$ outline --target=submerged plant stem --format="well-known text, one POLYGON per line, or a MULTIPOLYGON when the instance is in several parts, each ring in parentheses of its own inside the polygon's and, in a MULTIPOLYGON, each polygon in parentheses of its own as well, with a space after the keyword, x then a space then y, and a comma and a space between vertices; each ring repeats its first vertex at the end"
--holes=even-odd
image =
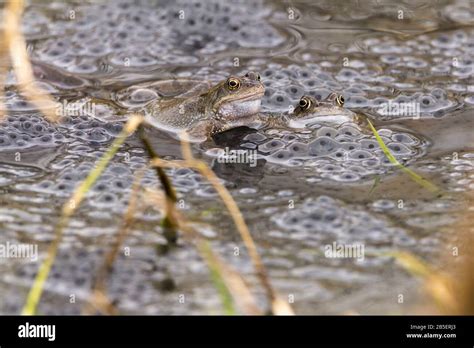
MULTIPOLYGON (((169 244, 176 244, 178 237, 177 231, 179 223, 176 219, 175 213, 177 198, 175 190, 168 176, 163 169, 163 168, 155 166, 157 177, 161 184, 165 193, 167 199, 165 204, 166 208, 165 212, 165 216, 162 221, 162 226, 165 231, 164 235, 169 244)), ((159 157, 148 139, 145 135, 143 124, 139 126, 139 136, 149 155, 152 160, 159 157)))

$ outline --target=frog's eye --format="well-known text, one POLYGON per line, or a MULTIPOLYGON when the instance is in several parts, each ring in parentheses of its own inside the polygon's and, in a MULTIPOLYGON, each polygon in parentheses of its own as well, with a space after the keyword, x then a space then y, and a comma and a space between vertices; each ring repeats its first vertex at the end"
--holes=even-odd
POLYGON ((311 105, 311 101, 308 97, 304 96, 300 99, 299 103, 299 107, 303 110, 307 110, 311 105))
POLYGON ((343 107, 344 103, 344 99, 342 95, 338 95, 336 98, 336 102, 338 106, 343 107))
POLYGON ((257 81, 261 81, 261 77, 260 74, 257 73, 256 75, 257 81))
POLYGON ((227 86, 229 90, 236 90, 240 88, 241 84, 239 79, 231 77, 227 81, 227 86))

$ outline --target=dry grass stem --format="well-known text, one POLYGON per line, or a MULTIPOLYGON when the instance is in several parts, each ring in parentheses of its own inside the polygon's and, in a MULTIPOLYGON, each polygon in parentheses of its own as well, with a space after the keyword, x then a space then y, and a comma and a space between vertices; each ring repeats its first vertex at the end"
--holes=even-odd
POLYGON ((57 104, 50 95, 36 86, 32 66, 28 55, 26 41, 21 30, 21 20, 24 7, 24 0, 9 0, 4 13, 4 44, 9 52, 10 58, 17 81, 18 86, 24 97, 34 105, 50 121, 58 121, 58 116, 56 110, 57 104))

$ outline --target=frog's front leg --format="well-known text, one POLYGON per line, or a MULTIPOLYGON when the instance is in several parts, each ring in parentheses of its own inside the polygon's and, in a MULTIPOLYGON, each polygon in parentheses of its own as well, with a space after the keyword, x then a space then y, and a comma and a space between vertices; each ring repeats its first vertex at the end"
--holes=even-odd
POLYGON ((288 128, 288 116, 284 114, 260 114, 259 117, 259 121, 265 126, 269 128, 288 128))
POLYGON ((204 141, 214 134, 220 132, 217 122, 210 120, 202 120, 193 125, 185 131, 190 138, 190 141, 200 142, 204 141))

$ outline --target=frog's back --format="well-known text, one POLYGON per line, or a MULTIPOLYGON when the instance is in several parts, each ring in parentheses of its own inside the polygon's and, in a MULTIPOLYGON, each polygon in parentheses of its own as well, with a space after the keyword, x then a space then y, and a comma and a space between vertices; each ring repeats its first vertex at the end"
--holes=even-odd
POLYGON ((206 92, 211 86, 210 82, 191 79, 172 79, 166 80, 156 81, 148 85, 146 88, 149 88, 155 91, 160 97, 167 98, 175 98, 173 97, 187 98, 199 95, 206 92))
POLYGON ((116 92, 113 98, 119 105, 127 109, 138 109, 143 107, 149 103, 159 100, 165 100, 173 98, 187 98, 200 95, 209 89, 210 83, 206 81, 202 81, 191 79, 168 79, 141 83, 120 90, 116 92))

